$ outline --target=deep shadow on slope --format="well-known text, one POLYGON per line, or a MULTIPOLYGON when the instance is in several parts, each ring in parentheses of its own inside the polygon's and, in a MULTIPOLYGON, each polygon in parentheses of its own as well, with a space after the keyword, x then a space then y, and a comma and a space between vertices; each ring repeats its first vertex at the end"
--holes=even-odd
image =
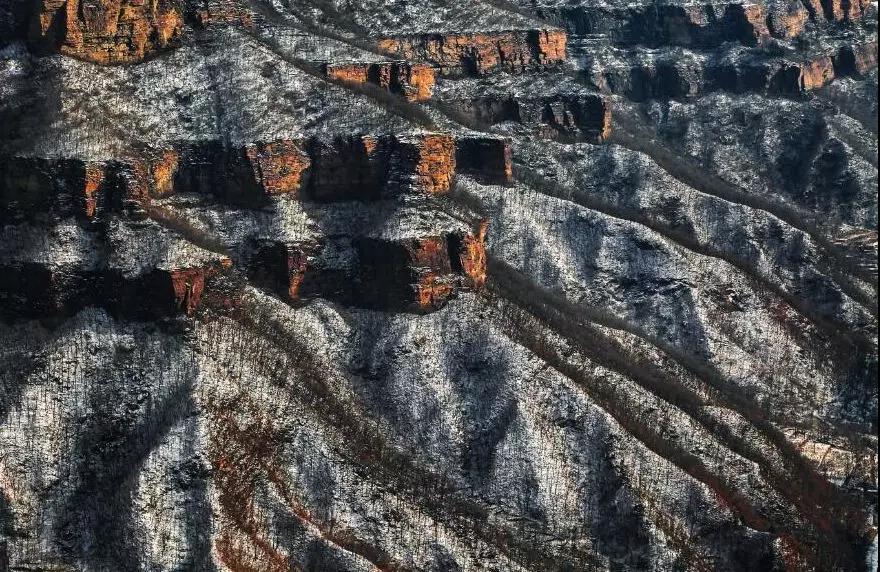
MULTIPOLYGON (((601 387, 584 381, 596 394, 596 399, 642 442, 722 494, 752 529, 767 530, 768 526, 778 534, 788 534, 804 543, 802 555, 821 568, 841 566, 853 567, 855 562, 864 562, 864 553, 867 548, 863 526, 865 519, 860 498, 838 490, 817 474, 787 441, 783 434, 765 419, 762 411, 728 384, 720 374, 711 368, 653 341, 660 348, 696 375, 717 389, 724 405, 740 412, 773 443, 786 460, 787 470, 781 474, 750 452, 747 443, 738 442, 743 436, 726 433, 720 428, 723 441, 733 450, 762 464, 762 472, 780 493, 797 506, 804 522, 777 521, 772 515, 762 515, 762 507, 755 507, 702 466, 699 460, 671 443, 656 438, 649 429, 628 418, 627 412, 616 408, 613 397, 602 393, 601 387)), ((613 317, 601 316, 530 283, 523 277, 500 261, 490 259, 490 284, 500 298, 527 309, 525 316, 549 327, 596 359, 623 373, 701 421, 700 403, 677 381, 669 379, 652 364, 632 360, 625 349, 618 348, 592 329, 589 323, 595 321, 608 327, 630 331, 630 327, 613 317)), ((572 379, 579 380, 583 375, 549 351, 540 351, 545 346, 536 339, 536 333, 521 329, 524 342, 550 364, 572 379)), ((509 325, 527 323, 523 318, 512 317, 509 325)), ((701 420, 710 429, 714 423, 709 419, 701 420)))
MULTIPOLYGON (((142 535, 136 527, 136 520, 131 501, 137 486, 137 475, 144 461, 160 444, 172 427, 190 415, 194 407, 191 397, 193 379, 188 377, 172 380, 166 395, 151 395, 143 393, 133 386, 126 389, 113 382, 97 387, 90 397, 90 416, 73 437, 72 456, 74 489, 62 493, 63 501, 57 512, 57 520, 53 523, 55 544, 71 563, 81 563, 96 569, 134 570, 148 564, 140 560, 144 552, 142 535)), ((133 372, 118 362, 97 373, 96 379, 112 380, 122 371, 133 372)), ((190 532, 191 537, 197 539, 196 553, 201 554, 202 566, 209 551, 203 546, 206 536, 190 532)), ((140 364, 150 363, 142 357, 140 364)), ((204 521, 195 526, 208 526, 204 521)), ((178 354, 179 361, 185 359, 182 354, 178 354)), ((159 376, 168 374, 162 370, 159 376)), ((196 496, 204 499, 203 493, 196 496)))

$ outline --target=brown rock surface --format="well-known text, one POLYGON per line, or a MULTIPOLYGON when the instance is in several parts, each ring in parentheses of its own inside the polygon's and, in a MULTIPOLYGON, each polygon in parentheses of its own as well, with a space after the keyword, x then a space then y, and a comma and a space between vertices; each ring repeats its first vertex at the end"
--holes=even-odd
POLYGON ((427 62, 437 67, 441 73, 464 73, 472 75, 482 75, 500 69, 516 73, 531 67, 555 65, 564 61, 567 37, 562 30, 519 30, 465 34, 422 34, 380 39, 379 44, 381 51, 415 61, 427 62))
POLYGON ((447 194, 451 189, 455 171, 455 147, 453 138, 445 135, 428 135, 423 137, 419 149, 419 155, 416 167, 416 174, 418 178, 420 187, 429 194, 447 194))
POLYGON ((118 191, 117 195, 111 199, 117 203, 121 200, 132 200, 142 202, 147 202, 152 198, 161 198, 171 195, 177 190, 176 183, 181 166, 181 161, 178 150, 169 147, 162 149, 146 149, 132 156, 121 158, 113 163, 114 171, 118 171, 118 175, 114 181, 114 191, 118 191))
POLYGON ((369 70, 373 64, 365 63, 343 63, 341 64, 328 64, 324 66, 324 73, 332 79, 355 84, 363 84, 369 82, 369 70))
POLYGON ((408 242, 404 244, 409 258, 409 266, 418 280, 414 285, 417 303, 420 310, 429 311, 441 307, 451 297, 455 290, 451 275, 452 271, 446 238, 431 237, 408 242))
POLYGON ((431 66, 422 64, 409 64, 405 70, 403 86, 405 90, 404 93, 407 98, 413 101, 426 101, 431 98, 436 79, 435 75, 435 71, 431 66))
POLYGON ((249 267, 249 275, 254 282, 282 296, 289 301, 298 301, 300 297, 300 290, 309 268, 310 262, 314 255, 320 248, 319 244, 312 242, 293 243, 271 242, 260 246, 249 267))
POLYGON ((170 279, 174 294, 175 305, 186 315, 190 315, 197 309, 200 304, 202 295, 204 291, 206 274, 205 270, 201 268, 196 268, 192 269, 185 269, 175 270, 170 272, 170 279))
POLYGON ((817 89, 826 85, 834 79, 835 73, 833 62, 831 57, 827 56, 822 56, 806 62, 802 65, 800 82, 803 90, 806 91, 817 89))
POLYGON ((253 144, 246 147, 245 153, 251 164, 256 181, 267 195, 287 194, 296 197, 303 186, 306 174, 311 164, 310 158, 295 141, 284 140, 274 142, 253 144))
POLYGON ((483 219, 472 232, 461 238, 455 236, 450 239, 450 251, 456 253, 458 257, 457 262, 453 257, 454 268, 456 262, 461 265, 461 270, 467 278, 469 285, 477 290, 481 289, 485 286, 487 278, 487 268, 486 239, 489 226, 489 222, 483 219))
POLYGON ((105 178, 105 171, 102 165, 92 164, 88 164, 84 166, 84 178, 83 193, 84 213, 87 217, 91 217, 95 216, 97 208, 98 196, 102 189, 105 178))
POLYGON ((101 64, 117 64, 138 62, 162 49, 169 47, 180 37, 183 29, 183 15, 177 4, 170 0, 68 0, 62 2, 53 1, 49 2, 37 2, 31 28, 31 42, 43 50, 56 51, 81 59, 101 64))
POLYGON ((350 63, 328 64, 324 65, 324 73, 332 79, 352 84, 364 84, 369 83, 396 94, 404 96, 409 101, 425 101, 430 100, 435 82, 435 72, 431 66, 423 64, 411 64, 407 62, 375 62, 371 63, 350 63))
POLYGON ((173 192, 174 185, 174 181, 179 165, 179 156, 176 150, 171 149, 167 149, 162 151, 160 155, 151 166, 152 168, 152 178, 153 186, 152 191, 155 196, 165 196, 173 192))
POLYGON ((451 190, 456 168, 456 150, 454 138, 448 135, 436 134, 426 134, 398 139, 396 146, 396 175, 405 179, 413 178, 413 183, 417 189, 428 194, 437 195, 447 194, 451 190))

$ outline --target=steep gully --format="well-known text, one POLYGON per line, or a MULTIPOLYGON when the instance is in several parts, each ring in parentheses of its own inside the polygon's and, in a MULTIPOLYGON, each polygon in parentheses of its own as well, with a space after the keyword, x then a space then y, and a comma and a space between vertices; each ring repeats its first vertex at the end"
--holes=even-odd
MULTIPOLYGON (((808 539, 814 545, 799 547, 803 554, 819 567, 849 564, 849 535, 858 533, 839 523, 859 523, 865 520, 855 505, 816 474, 752 403, 731 390, 721 374, 625 323, 610 321, 579 307, 573 307, 538 288, 499 261, 489 260, 488 271, 490 282, 485 304, 498 309, 494 318, 514 332, 514 338, 577 383, 640 440, 697 479, 715 489, 750 527, 808 539), (626 404, 611 389, 593 386, 557 349, 541 343, 543 327, 573 344, 579 352, 607 365, 686 413, 733 452, 759 464, 766 479, 805 519, 804 525, 764 511, 694 457, 625 417, 626 404), (592 327, 592 323, 627 331, 664 351, 697 378, 712 386, 720 403, 741 413, 775 448, 772 461, 735 434, 704 414, 702 398, 682 390, 682 385, 648 363, 630 364, 631 355, 592 327), (532 332, 507 316, 502 308, 512 304, 514 315, 531 316, 538 329, 532 332), (582 316, 573 324, 570 316, 582 316)), ((366 459, 373 470, 392 483, 437 518, 471 531, 527 566, 557 566, 556 555, 545 554, 538 545, 525 545, 514 535, 484 522, 484 515, 474 513, 467 501, 447 498, 443 478, 421 472, 415 464, 381 442, 381 435, 367 431, 368 421, 340 414, 348 408, 334 401, 318 375, 319 365, 302 362, 309 352, 297 352, 287 346, 290 337, 267 328, 248 314, 257 309, 245 307, 231 316, 246 328, 259 328, 261 336, 278 339, 273 349, 286 354, 297 365, 278 377, 281 382, 291 375, 303 380, 312 397, 302 398, 353 440, 347 444, 353 458, 366 459), (441 506, 433 506, 428 489, 444 498, 441 506), (421 489, 413 487, 411 482, 432 483, 421 489)), ((678 157, 634 126, 626 123, 611 136, 611 141, 647 154, 676 178, 699 190, 770 213, 809 234, 826 249, 838 276, 857 271, 816 225, 803 219, 798 213, 740 191, 723 180, 682 163, 678 157)), ((706 255, 724 259, 807 315, 811 313, 805 304, 769 283, 740 262, 664 231, 610 206, 590 203, 583 206, 639 223, 676 242, 679 246, 706 255)), ((337 535, 302 511, 292 497, 285 497, 292 513, 314 525, 331 541, 372 561, 379 570, 394 566, 388 557, 343 534, 337 535)), ((846 292, 877 316, 873 299, 854 287, 846 292)), ((147 206, 144 211, 179 232, 168 215, 147 206)), ((220 421, 221 430, 240 436, 246 431, 230 420, 220 421)), ((274 469, 269 452, 266 459, 254 460, 271 476, 274 469)), ((194 240, 207 247, 215 244, 209 237, 194 240)), ((835 332, 818 317, 810 316, 813 322, 835 332)), ((184 300, 179 300, 188 314, 195 310, 184 300)), ((579 562, 583 555, 569 554, 572 562, 579 562)), ((207 310, 227 311, 225 307, 211 308, 210 295, 207 310)), ((235 524, 249 528, 245 520, 235 524)), ((234 436, 245 446, 250 442, 234 436)), ((314 69, 301 63, 302 69, 314 69)), ((837 281, 845 287, 846 279, 837 281)))

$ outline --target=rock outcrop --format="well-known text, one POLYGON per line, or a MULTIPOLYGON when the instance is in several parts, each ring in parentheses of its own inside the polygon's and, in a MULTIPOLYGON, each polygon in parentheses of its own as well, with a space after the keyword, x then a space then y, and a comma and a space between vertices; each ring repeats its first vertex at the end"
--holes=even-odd
POLYGON ((310 157, 293 141, 278 141, 273 143, 251 145, 245 148, 245 154, 254 172, 254 179, 259 187, 268 195, 296 195, 302 187, 305 174, 311 164, 310 157))
POLYGON ((309 178, 308 197, 313 200, 325 202, 347 200, 376 200, 380 195, 387 180, 388 154, 387 142, 372 136, 355 136, 330 139, 317 138, 309 144, 309 152, 312 158, 312 170, 309 178))
POLYGON ((488 268, 486 246, 487 234, 489 227, 489 221, 484 220, 479 222, 472 232, 465 234, 453 234, 448 238, 451 255, 451 263, 453 270, 461 272, 466 276, 469 286, 478 291, 482 289, 486 284, 488 273, 488 268))
POLYGON ((132 276, 111 268, 79 269, 61 269, 38 263, 25 263, 0 266, 0 315, 7 319, 42 318, 69 316, 89 306, 102 307, 116 315, 131 319, 155 319, 192 315, 200 308, 207 284, 221 273, 228 271, 231 262, 221 259, 217 264, 189 267, 148 269, 143 273, 132 276))
POLYGON ((444 74, 456 73, 474 75, 483 75, 499 69, 511 72, 521 72, 527 69, 557 65, 564 61, 566 54, 566 35, 562 30, 540 29, 467 34, 422 34, 379 39, 378 44, 380 49, 386 53, 413 61, 429 63, 444 74))
POLYGON ((544 135, 552 137, 561 135, 570 138, 581 138, 588 141, 601 142, 610 136, 612 129, 612 101, 608 96, 579 89, 565 93, 529 95, 512 94, 503 92, 478 95, 467 93, 443 93, 441 97, 443 104, 453 109, 456 113, 478 126, 492 126, 507 122, 515 122, 532 128, 544 135))
POLYGON ((483 183, 505 185, 513 183, 512 151, 509 143, 501 139, 482 137, 461 137, 456 142, 456 165, 459 173, 471 175, 483 183))
POLYGON ((871 70, 876 69, 878 58, 878 49, 877 40, 842 46, 841 47, 834 62, 834 68, 839 75, 847 75, 866 76, 871 70))
POLYGON ((456 166, 455 140, 452 136, 437 134, 426 134, 397 139, 392 162, 392 180, 395 186, 411 186, 420 191, 432 195, 445 195, 452 189, 456 166))
MULTIPOLYGON (((540 123, 557 132, 569 134, 581 133, 589 140, 600 142, 605 140, 610 136, 612 129, 612 106, 610 100, 601 96, 592 95, 588 96, 568 98, 562 97, 542 102, 540 123)), ((520 104, 520 117, 535 116, 536 112, 534 108, 526 109, 520 104)))
POLYGON ((248 273, 253 282, 259 285, 291 302, 297 302, 301 300, 301 287, 310 269, 311 264, 321 249, 321 245, 316 242, 309 242, 289 243, 274 241, 265 241, 255 246, 255 252, 249 263, 248 273))
POLYGON ((363 135, 328 138, 318 137, 305 141, 278 140, 231 148, 215 142, 200 144, 181 143, 159 149, 145 148, 134 154, 110 161, 100 162, 4 157, 0 167, 0 201, 9 217, 24 216, 48 212, 64 215, 80 214, 93 219, 100 206, 119 210, 125 201, 147 202, 179 193, 211 194, 233 205, 257 206, 276 196, 321 202, 361 200, 373 201, 385 196, 393 196, 412 189, 432 195, 446 194, 451 190, 456 170, 456 142, 452 136, 431 133, 396 137, 363 135))
POLYGON ((325 74, 332 79, 355 85, 364 84, 374 85, 395 94, 400 95, 413 102, 424 102, 430 100, 435 83, 435 71, 431 66, 424 64, 414 64, 404 61, 385 61, 366 63, 339 63, 325 64, 323 68, 325 74))
POLYGON ((178 41, 183 31, 183 13, 179 5, 173 0, 35 0, 36 5, 31 27, 31 43, 43 51, 55 51, 98 64, 118 64, 139 62, 178 41))
POLYGON ((100 277, 98 295, 94 303, 107 308, 118 315, 144 319, 192 315, 201 307, 202 299, 211 280, 217 277, 219 272, 227 270, 231 264, 227 261, 214 265, 152 270, 134 278, 111 272, 100 277))
POLYGON ((638 102, 656 99, 689 99, 709 92, 721 90, 736 93, 756 93, 777 96, 798 97, 826 86, 839 76, 862 76, 876 66, 876 42, 846 42, 839 46, 830 46, 817 53, 796 56, 756 54, 743 49, 735 49, 713 57, 696 57, 692 54, 672 52, 658 56, 639 50, 605 55, 610 57, 591 61, 588 72, 591 82, 601 91, 623 95, 638 102))
POLYGON ((35 213, 49 213, 62 216, 69 215, 78 215, 90 218, 95 216, 101 196, 110 183, 107 164, 71 159, 48 159, 24 157, 4 157, 0 162, 0 204, 4 207, 0 220, 35 213))
POLYGON ((481 221, 471 230, 448 231, 440 235, 398 238, 377 238, 365 236, 337 237, 326 242, 310 241, 297 243, 264 240, 254 245, 248 263, 248 275, 253 282, 292 304, 320 298, 330 299, 351 306, 386 310, 424 313, 438 310, 463 290, 478 291, 485 286, 487 274, 486 239, 489 221, 481 221), (339 259, 350 261, 340 267, 339 259))
POLYGON ((192 2, 188 4, 191 19, 195 21, 199 26, 238 24, 250 29, 254 29, 254 13, 240 0, 204 0, 199 2, 192 2))
POLYGON ((876 1, 846 0, 378 0, 339 1, 165 0, 44 0, 28 35, 29 0, 0 0, 0 570, 428 571, 713 570, 875 570, 877 508, 877 143, 876 1))
POLYGON ((798 1, 782 0, 730 1, 695 3, 664 0, 656 3, 635 5, 610 1, 590 2, 567 2, 552 0, 543 4, 539 11, 542 15, 562 24, 572 36, 607 34, 610 40, 617 45, 680 46, 695 48, 712 48, 731 41, 751 46, 766 44, 771 37, 787 39, 798 37, 806 31, 809 22, 823 23, 828 22, 859 21, 867 11, 870 3, 860 0, 810 0, 798 1))
POLYGON ((377 308, 424 312, 436 311, 441 308, 464 287, 479 288, 485 283, 485 231, 481 230, 474 234, 461 235, 454 234, 432 237, 424 237, 392 241, 369 239, 355 239, 354 244, 359 263, 353 281, 358 305, 377 308))

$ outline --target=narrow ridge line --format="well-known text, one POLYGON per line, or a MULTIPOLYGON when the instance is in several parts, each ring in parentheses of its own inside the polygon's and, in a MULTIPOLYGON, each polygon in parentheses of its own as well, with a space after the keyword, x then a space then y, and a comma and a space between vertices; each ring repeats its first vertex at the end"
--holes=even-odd
MULTIPOLYGON (((286 62, 303 72, 323 82, 343 88, 351 92, 362 95, 390 113, 426 129, 431 129, 435 127, 431 118, 419 105, 412 103, 401 97, 377 87, 373 89, 371 84, 355 84, 329 77, 319 71, 314 64, 306 60, 289 55, 282 48, 275 39, 265 37, 252 30, 243 28, 245 34, 286 62)), ((296 25, 285 20, 284 25, 299 29, 296 25)), ((308 30, 302 30, 308 33, 313 33, 308 30)))
MULTIPOLYGON (((346 439, 355 433, 369 440, 360 447, 374 456, 384 453, 390 455, 387 464, 399 468, 392 477, 392 470, 388 468, 370 472, 378 482, 390 482, 399 488, 402 495, 408 497, 434 519, 460 532, 463 525, 488 545, 493 546, 519 565, 528 570, 551 570, 550 563, 558 563, 559 554, 550 554, 531 545, 528 538, 519 538, 508 528, 491 523, 482 515, 476 513, 471 500, 450 486, 444 477, 423 469, 414 459, 385 442, 383 435, 370 430, 363 422, 369 420, 365 415, 334 412, 325 413, 325 409, 333 407, 331 393, 322 390, 323 377, 313 370, 321 364, 312 364, 308 351, 299 351, 289 343, 290 337, 283 334, 283 326, 255 308, 251 308, 262 319, 254 320, 249 313, 231 318, 243 328, 249 330, 257 328, 261 336, 279 352, 290 356, 300 379, 308 380, 304 393, 299 399, 303 405, 325 415, 329 425, 346 439), (449 494, 453 507, 452 516, 447 516, 437 507, 426 501, 425 493, 432 487, 437 494, 449 494), (422 486, 407 481, 407 477, 400 472, 412 471, 411 477, 417 477, 422 486)), ((579 565, 593 566, 587 570, 601 570, 600 564, 587 560, 585 554, 573 554, 569 557, 580 558, 579 565)), ((279 371, 279 381, 289 386, 289 380, 279 371)))
MULTIPOLYGON (((632 133, 625 119, 623 125, 618 124, 609 139, 609 143, 617 144, 628 149, 646 154, 669 174, 683 183, 701 192, 754 209, 764 211, 810 236, 824 251, 832 263, 869 282, 876 289, 876 276, 865 276, 864 271, 852 263, 840 249, 826 238, 817 226, 803 219, 794 209, 773 203, 739 190, 732 184, 711 173, 704 172, 701 167, 684 164, 685 159, 675 154, 652 135, 637 127, 637 133, 632 133)), ((842 281, 836 276, 839 272, 832 270, 835 277, 847 291, 851 298, 860 302, 876 318, 878 314, 875 302, 842 281)))
MULTIPOLYGON (((748 263, 707 245, 702 245, 683 236, 679 236, 644 217, 637 214, 628 214, 608 203, 590 199, 582 194, 567 191, 547 181, 542 181, 542 187, 534 191, 545 194, 615 218, 643 226, 687 251, 722 261, 734 267, 744 275, 782 299, 800 315, 831 336, 835 341, 842 337, 852 344, 864 348, 872 348, 872 340, 859 332, 855 336, 848 328, 849 324, 841 324, 831 319, 818 315, 810 310, 810 305, 789 292, 782 286, 775 284, 750 267, 748 263), (552 189, 553 193, 544 193, 552 189)), ((535 172, 526 167, 516 166, 529 177, 539 177, 535 172)), ((861 302, 854 300, 861 307, 861 302)), ((523 181, 527 186, 529 181, 523 181)))
MULTIPOLYGON (((554 321, 563 320, 563 316, 574 316, 587 314, 587 320, 616 329, 620 329, 638 337, 661 350, 671 357, 688 371, 695 374, 687 364, 682 362, 673 354, 661 346, 628 329, 616 328, 593 320, 589 310, 572 304, 566 304, 566 308, 557 308, 557 301, 554 296, 543 293, 539 287, 531 284, 511 268, 504 269, 505 263, 490 259, 490 289, 495 289, 499 297, 510 301, 562 337, 575 343, 578 348, 587 348, 582 342, 558 331, 556 327, 547 321, 552 316, 548 313, 542 318, 526 308, 533 307, 535 302, 546 305, 549 311, 560 316, 554 321), (524 294, 528 300, 517 294, 520 290, 528 292, 524 294), (504 283, 510 279, 515 283, 504 283)), ((747 407, 729 400, 726 392, 717 387, 715 383, 708 384, 719 393, 723 400, 723 404, 740 413, 753 427, 764 435, 780 454, 783 460, 804 479, 808 489, 802 493, 820 494, 824 492, 832 496, 824 500, 825 510, 838 509, 848 511, 858 510, 848 504, 846 496, 840 496, 812 470, 805 459, 794 451, 788 443, 766 420, 756 417, 757 408, 747 407)), ((633 376, 632 368, 623 361, 611 359, 618 362, 618 367, 610 366, 614 370, 632 379, 644 388, 675 407, 709 430, 704 421, 655 392, 656 385, 640 375, 633 376)), ((786 485, 792 486, 796 483, 783 480, 771 484, 777 492, 798 508, 798 512, 802 515, 806 503, 809 508, 808 501, 797 496, 786 485)), ((719 437, 716 432, 708 431, 733 452, 756 463, 766 475, 766 467, 749 455, 742 455, 741 447, 719 437)), ((598 364, 608 360, 608 355, 600 356, 586 349, 581 349, 590 359, 600 358, 598 364)), ((571 371, 558 370, 574 381, 581 374, 570 367, 571 371)), ((841 542, 839 535, 847 532, 834 529, 834 543, 844 547, 846 542, 841 542)), ((821 515, 804 515, 816 525, 821 525, 821 515)), ((550 356, 538 355, 556 367, 550 356)), ((592 330, 587 336, 605 337, 592 330)), ((575 327, 582 330, 589 327, 581 323, 575 327)), ((774 481, 783 477, 776 475, 774 481)), ((528 348, 534 351, 539 348, 528 348)), ((823 537, 820 535, 813 540, 823 537)))

